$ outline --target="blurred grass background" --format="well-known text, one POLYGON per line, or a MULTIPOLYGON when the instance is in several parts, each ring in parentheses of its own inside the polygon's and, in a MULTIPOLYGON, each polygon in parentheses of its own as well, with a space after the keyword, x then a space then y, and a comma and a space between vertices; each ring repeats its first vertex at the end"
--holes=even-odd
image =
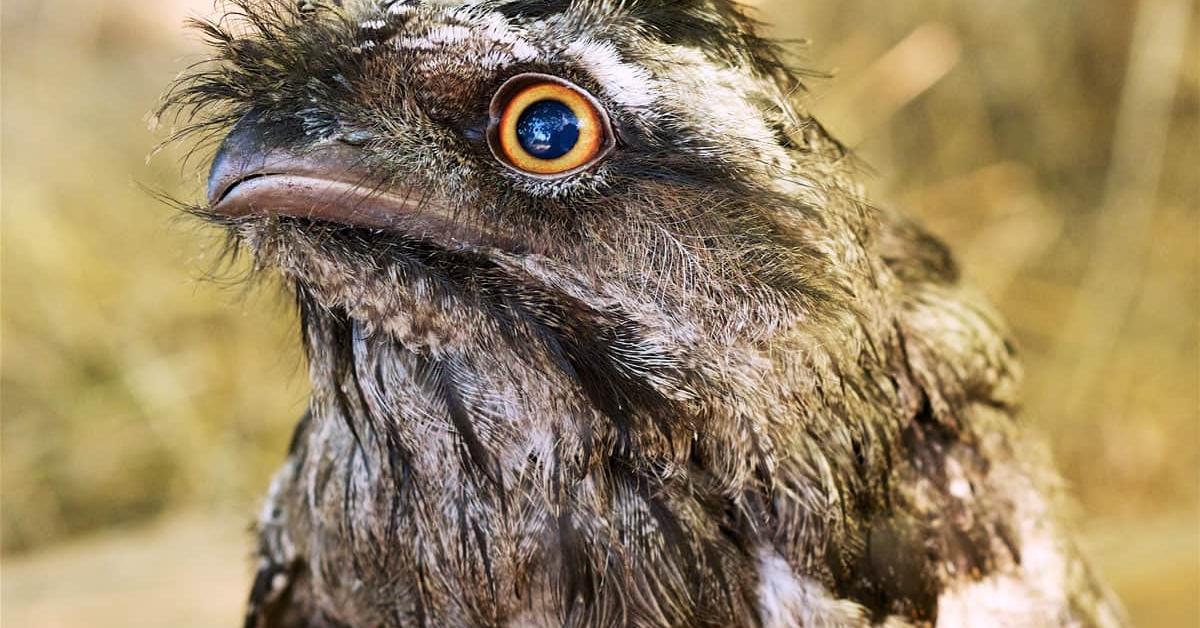
MULTIPOLYGON (((1077 499, 1082 540, 1141 626, 1199 626, 1200 285, 1196 282, 1200 244, 1200 46, 1192 0, 909 0, 761 0, 756 7, 777 36, 794 39, 799 64, 835 75, 809 84, 808 104, 873 167, 872 198, 908 210, 953 245, 972 281, 999 305, 1022 343, 1027 367, 1026 423, 1045 434, 1077 499)), ((288 303, 276 290, 207 279, 218 235, 158 203, 145 188, 196 199, 203 173, 180 169, 177 148, 146 161, 159 136, 148 132, 146 114, 172 77, 199 54, 197 42, 180 28, 184 16, 212 14, 211 0, 7 0, 2 7, 2 165, 0 441, 1 619, 10 626, 210 626, 236 623, 249 572, 249 537, 243 533, 305 401, 306 387, 288 303)))

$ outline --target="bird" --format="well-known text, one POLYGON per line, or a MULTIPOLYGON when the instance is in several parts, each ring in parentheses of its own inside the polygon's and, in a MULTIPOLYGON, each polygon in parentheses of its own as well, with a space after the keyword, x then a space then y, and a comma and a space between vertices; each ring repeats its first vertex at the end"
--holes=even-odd
POLYGON ((1061 513, 1064 491, 1042 447, 1019 423, 1021 361, 1005 324, 963 281, 948 247, 903 214, 870 203, 861 182, 862 164, 805 108, 806 78, 748 10, 730 0, 230 0, 226 16, 195 22, 211 53, 169 88, 162 108, 182 120, 176 135, 214 144, 206 199, 189 210, 228 232, 231 246, 294 295, 313 393, 256 523, 256 570, 245 621, 246 628, 461 626, 590 627, 1121 626, 1124 613, 1081 554, 1061 513))

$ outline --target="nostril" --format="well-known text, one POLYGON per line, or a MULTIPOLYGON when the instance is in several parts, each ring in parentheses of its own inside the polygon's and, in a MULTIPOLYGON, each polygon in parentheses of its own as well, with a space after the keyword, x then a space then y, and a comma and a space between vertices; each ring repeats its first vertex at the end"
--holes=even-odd
POLYGON ((362 130, 350 130, 338 135, 335 139, 339 142, 348 145, 356 147, 362 147, 369 143, 375 137, 372 133, 362 130))

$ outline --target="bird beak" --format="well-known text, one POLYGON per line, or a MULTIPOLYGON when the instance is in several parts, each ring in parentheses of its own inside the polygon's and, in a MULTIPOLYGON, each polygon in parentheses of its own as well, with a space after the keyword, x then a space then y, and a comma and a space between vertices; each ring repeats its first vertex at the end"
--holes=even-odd
POLYGON ((364 151, 346 144, 333 142, 300 152, 274 145, 264 137, 262 127, 254 116, 248 116, 239 122, 225 139, 214 160, 208 181, 208 201, 212 213, 233 218, 252 216, 288 216, 369 228, 397 230, 419 237, 436 235, 428 231, 445 231, 448 225, 447 213, 423 191, 380 185, 380 178, 364 166, 364 151))

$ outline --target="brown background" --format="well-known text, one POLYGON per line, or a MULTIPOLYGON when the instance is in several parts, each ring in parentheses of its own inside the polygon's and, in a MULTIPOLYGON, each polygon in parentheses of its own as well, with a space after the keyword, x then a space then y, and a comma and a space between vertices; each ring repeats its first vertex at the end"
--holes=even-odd
MULTIPOLYGON (((999 305, 1021 341, 1027 364, 1027 406, 1022 420, 1046 436, 1079 503, 1076 515, 1083 541, 1142 627, 1198 625, 1197 455, 1200 450, 1197 253, 1200 82, 1195 8, 1189 0, 908 0, 762 0, 756 9, 780 37, 792 39, 798 65, 835 76, 810 80, 806 102, 870 164, 873 199, 908 210, 953 245, 975 285, 999 305)), ((211 14, 209 0, 9 0, 3 3, 2 140, 2 432, 2 616, 5 626, 235 626, 250 570, 247 526, 307 392, 287 301, 274 287, 247 287, 215 262, 217 234, 153 200, 153 190, 195 199, 201 189, 201 169, 180 169, 178 150, 145 160, 164 130, 150 133, 146 115, 169 80, 200 53, 196 40, 179 27, 185 14, 211 14)))

